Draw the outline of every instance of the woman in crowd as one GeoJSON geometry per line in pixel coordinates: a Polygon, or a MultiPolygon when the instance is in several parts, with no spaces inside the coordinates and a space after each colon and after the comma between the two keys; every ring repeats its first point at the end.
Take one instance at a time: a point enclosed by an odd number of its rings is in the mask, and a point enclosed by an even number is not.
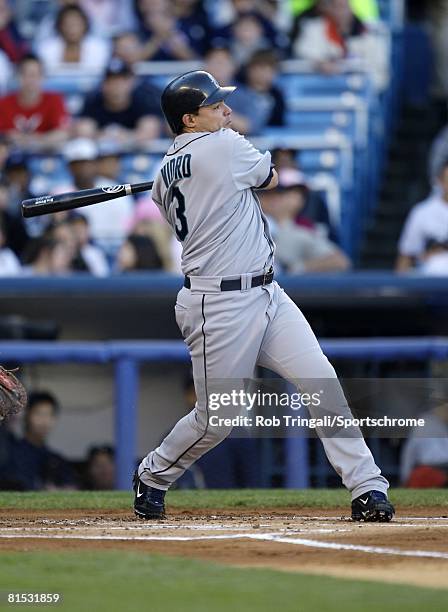
{"type": "Polygon", "coordinates": [[[61,7],[57,15],[55,23],[56,35],[52,38],[40,40],[36,45],[36,51],[41,58],[48,72],[69,67],[88,74],[95,73],[102,73],[108,61],[110,53],[110,42],[90,33],[90,25],[87,15],[79,5],[71,4],[61,7]]]}

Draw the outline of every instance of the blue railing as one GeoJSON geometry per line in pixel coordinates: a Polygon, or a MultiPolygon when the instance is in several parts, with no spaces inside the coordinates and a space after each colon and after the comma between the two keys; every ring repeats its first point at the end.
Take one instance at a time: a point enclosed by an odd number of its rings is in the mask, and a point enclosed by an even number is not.
{"type": "MultiPolygon", "coordinates": [[[[136,458],[137,411],[139,384],[139,363],[144,362],[158,362],[189,361],[189,356],[186,346],[180,341],[121,341],[99,342],[38,342],[15,341],[11,342],[0,342],[0,362],[16,361],[22,363],[106,363],[113,362],[115,367],[115,437],[117,472],[116,485],[118,489],[128,489],[136,458]]],[[[448,358],[448,338],[431,337],[422,339],[410,338],[343,339],[321,340],[321,346],[329,358],[362,358],[378,361],[402,358],[421,360],[431,359],[440,360],[448,358]]],[[[294,458],[303,457],[306,440],[298,439],[288,445],[288,455],[286,479],[287,486],[306,486],[305,476],[307,472],[305,464],[303,470],[291,469],[295,462],[294,458]]]]}
{"type": "MultiPolygon", "coordinates": [[[[92,298],[105,295],[169,294],[175,294],[182,287],[183,277],[168,273],[151,271],[130,273],[100,278],[84,273],[75,273],[66,276],[0,277],[0,294],[2,298],[38,296],[72,296],[85,295],[92,298]]],[[[448,296],[448,276],[438,277],[426,276],[417,273],[397,274],[384,271],[355,271],[344,273],[325,273],[290,275],[279,274],[275,277],[278,283],[287,291],[299,291],[303,295],[314,293],[324,294],[335,290],[338,294],[362,293],[370,295],[407,295],[413,293],[426,296],[448,296]]]]}

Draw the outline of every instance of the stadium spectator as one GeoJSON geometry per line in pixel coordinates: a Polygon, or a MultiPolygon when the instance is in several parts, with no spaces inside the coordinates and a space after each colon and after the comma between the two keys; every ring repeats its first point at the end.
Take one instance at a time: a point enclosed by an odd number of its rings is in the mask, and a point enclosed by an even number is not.
{"type": "Polygon", "coordinates": [[[29,239],[25,228],[24,221],[21,215],[13,214],[9,211],[10,192],[8,183],[4,179],[0,179],[0,224],[3,230],[6,247],[12,250],[15,255],[20,257],[29,239]]]}
{"type": "Polygon", "coordinates": [[[113,42],[112,57],[120,59],[126,64],[131,67],[142,59],[142,44],[136,32],[132,31],[121,31],[113,37],[113,42]]]}
{"type": "Polygon", "coordinates": [[[377,26],[367,25],[357,18],[351,10],[348,0],[319,0],[315,8],[296,22],[291,33],[291,52],[293,56],[311,61],[315,66],[317,70],[325,74],[334,74],[340,71],[340,59],[360,59],[370,72],[376,88],[381,91],[387,86],[389,77],[388,70],[388,41],[386,33],[377,26]]]}
{"type": "Polygon", "coordinates": [[[136,21],[131,0],[126,0],[53,0],[53,2],[48,3],[45,15],[35,28],[33,38],[35,42],[50,38],[56,36],[56,21],[58,12],[64,5],[71,4],[77,4],[84,10],[88,18],[91,33],[104,38],[108,38],[125,29],[130,31],[136,27],[136,21]]]}
{"type": "Polygon", "coordinates": [[[15,481],[22,490],[47,490],[69,488],[73,488],[74,481],[72,469],[68,462],[59,454],[50,449],[48,445],[48,439],[56,424],[60,408],[59,403],[52,393],[45,391],[30,392],[24,419],[24,437],[13,444],[13,465],[11,479],[15,481]]]}
{"type": "MultiPolygon", "coordinates": [[[[127,234],[131,219],[134,213],[136,204],[133,196],[128,195],[112,201],[108,202],[107,206],[98,206],[92,207],[83,213],[94,223],[96,227],[101,226],[104,232],[105,228],[109,226],[108,236],[117,242],[121,243],[127,234]]],[[[120,150],[118,146],[111,142],[103,141],[99,146],[99,150],[97,162],[98,177],[96,181],[98,186],[111,186],[128,182],[126,177],[122,173],[120,154],[120,150]]]]}
{"type": "MultiPolygon", "coordinates": [[[[4,175],[13,193],[11,194],[18,200],[22,200],[32,196],[30,189],[30,183],[31,175],[28,166],[28,160],[29,156],[20,150],[11,150],[6,160],[4,168],[4,175]]],[[[18,207],[10,202],[10,209],[12,213],[18,215],[19,211],[18,207]]]]}
{"type": "Polygon", "coordinates": [[[36,41],[36,51],[42,60],[46,69],[50,73],[58,69],[76,69],[79,73],[90,74],[100,74],[104,69],[110,56],[110,43],[102,38],[89,33],[90,27],[88,18],[84,10],[76,4],[69,4],[61,7],[57,15],[55,23],[56,36],[36,41]]]}
{"type": "Polygon", "coordinates": [[[287,34],[290,29],[292,21],[292,11],[291,0],[281,0],[273,2],[270,0],[258,0],[247,2],[247,0],[233,0],[232,5],[240,7],[239,11],[252,10],[256,10],[263,19],[265,28],[268,36],[275,47],[287,48],[288,44],[288,38],[287,34]]]}
{"type": "Polygon", "coordinates": [[[147,95],[144,90],[135,88],[134,75],[130,67],[118,58],[113,58],[108,65],[100,90],[94,92],[86,98],[77,123],[76,130],[78,134],[96,139],[105,139],[114,141],[124,147],[146,146],[149,141],[159,136],[162,128],[162,123],[159,117],[159,97],[155,98],[147,95]]]}
{"type": "Polygon", "coordinates": [[[174,15],[172,3],[161,0],[137,0],[136,12],[139,19],[139,33],[142,44],[140,59],[157,61],[172,60],[188,60],[196,58],[197,56],[187,36],[180,28],[174,15]]]}
{"type": "Polygon", "coordinates": [[[296,168],[283,168],[278,170],[279,178],[279,185],[276,189],[281,192],[283,199],[283,207],[290,208],[296,210],[294,221],[298,225],[315,231],[316,226],[313,220],[309,217],[305,211],[308,196],[310,189],[303,173],[296,168]]]}
{"type": "Polygon", "coordinates": [[[41,237],[32,239],[28,244],[24,252],[23,259],[24,268],[23,269],[24,274],[31,276],[46,276],[70,274],[72,270],[73,251],[68,243],[43,236],[41,237]]]}
{"type": "Polygon", "coordinates": [[[298,214],[304,205],[303,189],[297,189],[297,182],[291,184],[287,175],[283,172],[279,177],[279,187],[273,191],[260,192],[261,203],[264,212],[268,216],[273,236],[276,243],[276,263],[284,272],[293,274],[311,272],[345,271],[350,267],[350,262],[343,252],[334,244],[317,232],[299,225],[295,221],[298,214]]]}
{"type": "MultiPolygon", "coordinates": [[[[31,173],[29,169],[29,155],[19,150],[12,150],[9,155],[6,161],[4,171],[4,175],[8,185],[8,212],[16,219],[21,219],[20,204],[22,200],[34,197],[31,187],[31,173]]],[[[48,219],[44,216],[40,217],[35,217],[23,220],[26,233],[29,237],[40,236],[43,232],[48,224],[48,219]]]]}
{"type": "Polygon", "coordinates": [[[17,26],[10,3],[8,0],[0,0],[0,48],[7,56],[11,62],[15,63],[19,61],[28,50],[28,44],[21,35],[17,26]]]}
{"type": "Polygon", "coordinates": [[[204,9],[204,0],[172,0],[174,16],[176,17],[178,28],[187,36],[190,46],[199,57],[202,57],[209,44],[212,34],[212,30],[209,21],[208,12],[204,9]]]}
{"type": "Polygon", "coordinates": [[[163,263],[163,269],[167,272],[181,274],[181,245],[172,232],[168,225],[164,220],[158,208],[149,195],[140,195],[137,201],[132,215],[129,220],[128,227],[128,234],[147,236],[154,242],[158,253],[163,263]]]}
{"type": "Polygon", "coordinates": [[[56,242],[64,245],[70,255],[70,271],[78,271],[87,272],[96,276],[106,276],[109,271],[108,263],[104,254],[101,249],[93,244],[90,239],[88,221],[84,216],[76,212],[70,212],[68,216],[65,220],[56,220],[48,229],[45,235],[48,238],[56,242]]]}
{"type": "Polygon", "coordinates": [[[16,276],[20,274],[21,270],[21,266],[19,261],[12,249],[7,246],[7,238],[4,225],[0,217],[0,276],[4,277],[7,276],[16,276]]]}
{"type": "Polygon", "coordinates": [[[287,168],[297,169],[297,163],[296,159],[297,155],[297,151],[293,149],[289,149],[284,147],[278,147],[273,149],[271,153],[273,166],[275,164],[276,169],[287,168]]]}
{"type": "Polygon", "coordinates": [[[72,267],[72,263],[76,255],[76,246],[77,248],[76,238],[73,230],[67,219],[60,220],[56,219],[51,222],[45,233],[45,237],[55,242],[64,244],[70,254],[70,267],[72,267]]]}
{"type": "Polygon", "coordinates": [[[132,2],[129,0],[79,0],[79,4],[87,15],[93,31],[104,37],[109,37],[113,35],[118,31],[125,29],[130,29],[136,26],[136,20],[132,8],[132,2]]]}
{"type": "Polygon", "coordinates": [[[229,104],[232,109],[232,128],[242,134],[258,134],[266,124],[269,114],[269,109],[263,96],[254,91],[249,90],[246,86],[237,82],[236,78],[237,66],[229,49],[224,46],[209,49],[205,55],[205,70],[211,73],[221,85],[237,85],[237,89],[234,91],[229,99],[229,104]]]}
{"type": "Polygon", "coordinates": [[[438,242],[430,239],[426,245],[420,268],[421,273],[427,276],[448,276],[448,240],[444,242],[438,242]]]}
{"type": "Polygon", "coordinates": [[[424,429],[416,427],[412,429],[405,442],[402,449],[400,468],[400,479],[403,486],[415,488],[436,488],[448,486],[448,404],[442,404],[420,416],[426,421],[424,429]]]}
{"type": "Polygon", "coordinates": [[[107,260],[103,251],[91,241],[90,231],[88,219],[82,214],[75,213],[69,218],[68,223],[73,233],[76,243],[76,253],[73,262],[73,269],[77,271],[86,271],[95,276],[102,277],[107,276],[109,272],[109,266],[107,260]]]}
{"type": "Polygon", "coordinates": [[[275,86],[274,82],[278,74],[278,60],[276,54],[268,50],[255,52],[244,68],[245,80],[245,84],[252,90],[256,92],[264,98],[269,109],[268,117],[266,125],[271,126],[283,126],[285,122],[285,102],[283,94],[279,88],[275,86]]]}
{"type": "Polygon", "coordinates": [[[72,178],[74,190],[88,189],[96,187],[97,167],[96,161],[98,152],[97,146],[93,140],[86,138],[77,138],[66,143],[62,150],[63,156],[68,166],[72,178]]]}
{"type": "Polygon", "coordinates": [[[68,134],[69,116],[65,107],[63,98],[60,94],[43,90],[43,66],[38,57],[32,54],[27,54],[19,61],[17,70],[18,90],[0,98],[0,132],[6,135],[10,143],[14,146],[30,150],[36,151],[56,148],[67,139],[68,134]]]}
{"type": "MultiPolygon", "coordinates": [[[[125,182],[122,173],[120,156],[122,152],[119,145],[112,141],[107,141],[105,140],[99,143],[98,147],[97,166],[98,180],[101,181],[106,180],[105,184],[118,184],[125,182]]],[[[120,199],[121,203],[124,200],[120,199]]]]}
{"type": "Polygon", "coordinates": [[[127,272],[162,269],[163,263],[157,251],[154,241],[148,236],[130,234],[127,238],[119,250],[117,258],[117,270],[120,272],[127,272]]]}
{"type": "Polygon", "coordinates": [[[113,448],[107,445],[101,446],[94,446],[89,449],[85,470],[84,484],[83,488],[90,490],[111,490],[115,488],[115,454],[113,448]]]}
{"type": "Polygon", "coordinates": [[[396,271],[405,272],[421,264],[430,241],[435,243],[445,244],[448,240],[448,160],[444,160],[438,176],[438,187],[429,197],[412,208],[407,218],[399,240],[398,249],[399,254],[396,263],[396,271]]]}
{"type": "Polygon", "coordinates": [[[256,13],[242,13],[233,24],[231,30],[231,35],[229,41],[229,45],[233,56],[239,67],[244,65],[256,51],[265,50],[271,48],[271,43],[265,34],[262,21],[256,13]]]}
{"type": "Polygon", "coordinates": [[[159,102],[161,95],[160,89],[151,81],[151,77],[145,76],[140,77],[135,74],[135,64],[140,61],[141,51],[141,43],[136,33],[131,31],[125,31],[116,35],[113,39],[113,44],[112,57],[119,59],[127,65],[134,74],[134,86],[133,93],[137,98],[145,100],[150,107],[151,115],[159,117],[163,120],[163,116],[159,102]]]}
{"type": "Polygon", "coordinates": [[[263,37],[267,42],[269,48],[274,48],[280,51],[288,48],[288,38],[286,34],[289,28],[290,22],[290,8],[285,1],[273,3],[268,0],[221,0],[218,6],[213,6],[214,16],[215,32],[213,41],[219,43],[232,37],[232,26],[238,22],[242,16],[249,14],[255,16],[258,23],[262,28],[263,37]]]}
{"type": "MultiPolygon", "coordinates": [[[[109,202],[107,206],[101,203],[84,208],[83,213],[88,220],[92,239],[102,248],[107,250],[116,248],[123,241],[125,234],[125,226],[131,204],[127,198],[124,202],[120,199],[109,202]]],[[[111,185],[110,179],[98,177],[98,166],[97,162],[98,152],[98,147],[93,140],[86,138],[77,138],[67,143],[62,151],[73,179],[73,190],[87,189],[111,185]]]]}
{"type": "Polygon", "coordinates": [[[297,152],[290,149],[278,148],[273,150],[272,155],[272,162],[280,174],[281,171],[282,177],[282,182],[287,184],[290,192],[290,197],[294,196],[294,191],[298,192],[298,197],[305,200],[304,205],[299,210],[296,222],[300,225],[317,228],[321,234],[326,236],[332,241],[337,242],[337,232],[331,220],[327,204],[321,194],[310,187],[304,175],[300,170],[296,160],[297,152]]]}

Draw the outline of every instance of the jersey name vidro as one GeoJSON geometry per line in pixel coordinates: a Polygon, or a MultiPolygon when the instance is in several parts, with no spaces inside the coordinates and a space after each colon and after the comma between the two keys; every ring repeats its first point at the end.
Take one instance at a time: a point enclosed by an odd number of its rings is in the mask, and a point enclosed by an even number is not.
{"type": "Polygon", "coordinates": [[[168,189],[171,183],[175,180],[191,177],[191,154],[182,154],[168,161],[160,170],[166,188],[168,189]]]}

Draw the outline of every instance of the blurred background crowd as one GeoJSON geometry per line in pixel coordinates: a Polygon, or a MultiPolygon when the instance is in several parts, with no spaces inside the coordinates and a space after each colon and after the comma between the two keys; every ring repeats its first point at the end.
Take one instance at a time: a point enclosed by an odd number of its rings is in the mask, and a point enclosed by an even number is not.
{"type": "MultiPolygon", "coordinates": [[[[160,92],[171,79],[190,69],[208,69],[222,85],[236,84],[237,90],[228,101],[233,110],[233,128],[248,137],[260,150],[270,149],[279,175],[279,188],[259,195],[277,245],[276,272],[289,275],[290,289],[320,338],[445,335],[447,324],[442,278],[435,296],[407,294],[389,284],[418,276],[448,276],[448,0],[0,0],[0,272],[2,288],[0,338],[35,340],[173,339],[180,337],[171,313],[174,292],[155,280],[180,273],[181,245],[175,240],[148,193],[50,216],[22,219],[20,201],[34,196],[152,180],[172,137],[160,109],[160,92]],[[356,282],[358,270],[384,270],[397,274],[383,286],[372,286],[365,294],[356,282]],[[323,274],[305,297],[294,275],[337,273],[330,300],[323,274]],[[356,283],[346,296],[337,283],[348,277],[356,283]],[[126,284],[141,273],[138,285],[126,284]]],[[[44,365],[27,364],[22,372],[31,395],[25,416],[0,426],[0,489],[112,488],[116,479],[110,370],[99,372],[93,364],[47,371],[44,365]]],[[[202,459],[179,486],[284,486],[285,442],[229,439],[202,459]]],[[[422,437],[410,430],[406,439],[374,440],[376,456],[393,485],[448,486],[448,415],[444,402],[434,409],[421,402],[435,437],[422,437]]],[[[191,374],[182,386],[183,372],[173,364],[153,365],[141,379],[142,391],[138,452],[155,444],[194,401],[191,374]]],[[[412,363],[391,358],[382,365],[360,357],[336,364],[342,376],[446,377],[446,361],[436,365],[424,356],[412,363]]],[[[315,441],[309,441],[312,486],[337,486],[315,441]]]]}
{"type": "MultiPolygon", "coordinates": [[[[144,270],[180,273],[180,247],[170,235],[148,193],[71,213],[24,220],[20,217],[20,201],[34,196],[151,179],[171,135],[160,111],[160,93],[167,81],[186,69],[201,67],[209,71],[223,84],[235,83],[239,88],[229,101],[233,111],[233,128],[251,138],[271,138],[258,144],[271,148],[280,174],[279,188],[261,199],[278,244],[277,271],[292,273],[347,270],[352,267],[413,268],[432,274],[447,272],[447,237],[439,221],[446,223],[445,199],[448,195],[441,169],[448,152],[448,129],[440,133],[429,158],[430,176],[420,167],[422,197],[432,196],[431,203],[410,218],[400,238],[393,236],[394,259],[369,258],[369,227],[376,232],[375,212],[386,165],[386,151],[378,152],[390,136],[393,100],[389,97],[399,78],[399,62],[394,62],[391,26],[375,0],[122,0],[0,0],[0,147],[0,275],[60,275],[83,272],[98,276],[144,270]],[[359,146],[379,160],[365,159],[357,172],[357,137],[343,127],[351,120],[350,113],[338,112],[340,102],[352,111],[360,86],[348,76],[354,70],[367,79],[367,114],[377,105],[384,108],[372,120],[383,121],[383,144],[365,142],[359,146]],[[340,179],[330,139],[339,131],[353,141],[356,171],[353,188],[322,187],[322,182],[340,179]],[[323,85],[306,101],[296,94],[294,76],[316,74],[334,84],[347,72],[347,84],[332,111],[333,90],[323,113],[320,107],[326,96],[323,85]],[[299,144],[290,147],[285,136],[306,136],[317,133],[325,136],[317,162],[308,162],[313,150],[302,152],[299,144]],[[345,208],[353,209],[347,220],[354,227],[346,240],[341,229],[345,208]],[[437,220],[424,223],[434,208],[437,220]],[[378,166],[368,181],[369,164],[378,166]],[[362,199],[374,202],[363,211],[362,199]]],[[[448,10],[446,2],[409,3],[408,10],[427,20],[434,46],[434,83],[431,96],[438,105],[439,128],[443,127],[447,91],[445,37],[448,10]]],[[[401,209],[401,227],[409,210],[401,209]]]]}

